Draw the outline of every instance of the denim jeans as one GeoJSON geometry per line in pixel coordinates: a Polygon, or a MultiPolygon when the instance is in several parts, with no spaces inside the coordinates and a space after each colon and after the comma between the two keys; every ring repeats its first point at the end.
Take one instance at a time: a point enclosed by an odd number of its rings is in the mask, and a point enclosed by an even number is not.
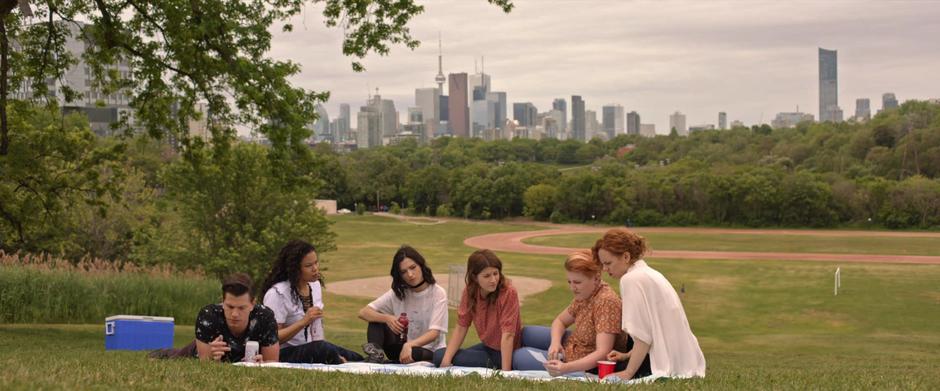
{"type": "MultiPolygon", "coordinates": [[[[501,369],[501,351],[487,347],[482,342],[466,349],[459,349],[452,360],[453,366],[474,367],[482,367],[494,369],[501,369]]],[[[447,348],[441,348],[434,352],[433,362],[435,366],[440,366],[447,348]]]]}
{"type": "MultiPolygon", "coordinates": [[[[535,354],[540,355],[547,360],[548,358],[548,350],[551,344],[551,328],[543,326],[527,326],[522,328],[522,348],[514,350],[513,357],[513,369],[518,370],[543,370],[545,369],[542,363],[532,356],[535,354]]],[[[571,331],[566,331],[562,338],[563,343],[571,331]]]]}

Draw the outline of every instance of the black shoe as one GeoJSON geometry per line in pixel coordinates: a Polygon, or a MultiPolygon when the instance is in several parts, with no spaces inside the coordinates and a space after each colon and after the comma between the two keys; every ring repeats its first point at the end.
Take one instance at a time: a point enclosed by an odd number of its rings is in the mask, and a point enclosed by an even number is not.
{"type": "Polygon", "coordinates": [[[391,362],[386,359],[386,355],[383,349],[379,347],[372,343],[367,343],[362,346],[363,351],[366,355],[365,362],[372,363],[385,364],[391,362]]]}

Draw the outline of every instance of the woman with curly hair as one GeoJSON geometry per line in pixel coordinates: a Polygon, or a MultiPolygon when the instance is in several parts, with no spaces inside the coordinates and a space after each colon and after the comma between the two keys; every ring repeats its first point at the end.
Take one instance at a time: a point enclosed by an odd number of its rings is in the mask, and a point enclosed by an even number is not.
{"type": "Polygon", "coordinates": [[[336,364],[348,361],[363,361],[363,356],[325,341],[322,321],[323,315],[322,288],[318,254],[312,244],[301,240],[292,240],[283,247],[275,260],[263,286],[264,297],[262,303],[273,311],[278,327],[278,338],[281,344],[280,361],[295,363],[317,363],[336,364]]]}
{"type": "Polygon", "coordinates": [[[606,232],[602,238],[597,240],[592,250],[594,258],[611,277],[619,279],[622,302],[622,328],[633,340],[633,347],[627,352],[611,352],[608,358],[614,361],[627,361],[626,369],[608,376],[605,381],[620,381],[650,375],[661,377],[704,377],[706,368],[704,357],[696,338],[693,334],[680,299],[674,288],[662,274],[649,266],[641,257],[648,251],[645,238],[623,228],[615,228],[606,232]]]}

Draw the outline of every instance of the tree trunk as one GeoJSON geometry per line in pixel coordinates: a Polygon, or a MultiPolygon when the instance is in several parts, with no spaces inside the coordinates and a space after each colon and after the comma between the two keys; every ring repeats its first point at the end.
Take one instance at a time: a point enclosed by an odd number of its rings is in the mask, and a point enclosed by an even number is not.
{"type": "Polygon", "coordinates": [[[9,70],[8,57],[9,43],[6,26],[7,18],[15,5],[17,1],[13,0],[4,2],[0,8],[0,156],[5,156],[8,152],[9,142],[7,109],[8,79],[8,74],[9,70]]]}

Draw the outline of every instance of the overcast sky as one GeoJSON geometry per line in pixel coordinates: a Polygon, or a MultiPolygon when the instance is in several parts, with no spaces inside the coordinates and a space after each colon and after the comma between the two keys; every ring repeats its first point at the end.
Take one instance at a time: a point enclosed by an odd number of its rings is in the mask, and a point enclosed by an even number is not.
{"type": "Polygon", "coordinates": [[[507,92],[510,116],[512,102],[533,102],[541,113],[550,109],[553,98],[565,98],[570,107],[570,95],[582,95],[588,110],[600,111],[601,106],[613,102],[640,113],[642,123],[654,123],[658,133],[667,133],[668,115],[677,110],[687,115],[687,125],[716,124],[718,111],[728,112],[728,121],[740,120],[748,124],[771,121],[777,112],[799,110],[818,116],[818,47],[838,50],[839,104],[847,118],[855,113],[855,98],[870,98],[873,112],[881,108],[881,93],[894,92],[899,100],[940,98],[940,1],[839,0],[811,1],[731,1],[515,0],[516,7],[509,15],[484,0],[420,0],[426,11],[411,22],[412,35],[424,43],[416,50],[396,47],[388,56],[370,56],[364,60],[365,73],[352,72],[349,59],[341,54],[342,31],[323,26],[322,4],[310,5],[294,21],[294,32],[275,32],[271,56],[300,63],[303,72],[292,79],[299,87],[332,93],[326,105],[331,119],[338,116],[339,103],[350,103],[353,117],[376,86],[383,98],[393,99],[403,118],[409,107],[414,107],[414,88],[436,87],[438,32],[443,36],[444,73],[474,72],[474,60],[485,56],[485,72],[492,77],[492,90],[507,92]]]}

